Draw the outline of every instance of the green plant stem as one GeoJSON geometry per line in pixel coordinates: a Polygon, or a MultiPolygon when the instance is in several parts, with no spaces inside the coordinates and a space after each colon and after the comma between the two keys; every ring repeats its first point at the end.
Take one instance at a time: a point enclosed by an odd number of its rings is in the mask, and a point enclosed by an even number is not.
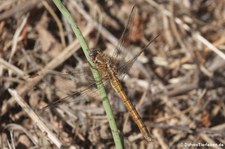
{"type": "MultiPolygon", "coordinates": [[[[114,141],[117,149],[122,149],[123,147],[122,139],[121,138],[118,131],[114,117],[111,107],[111,106],[107,97],[107,96],[103,83],[97,83],[97,87],[99,92],[102,99],[104,110],[105,108],[106,113],[109,123],[113,136],[114,141]]],[[[61,2],[60,0],[53,0],[53,1],[57,7],[64,16],[67,19],[71,26],[76,36],[79,41],[85,55],[90,65],[94,66],[93,62],[90,59],[88,55],[90,50],[83,36],[71,15],[61,2]]],[[[92,67],[91,66],[91,70],[96,82],[100,82],[101,78],[98,71],[92,67]]]]}

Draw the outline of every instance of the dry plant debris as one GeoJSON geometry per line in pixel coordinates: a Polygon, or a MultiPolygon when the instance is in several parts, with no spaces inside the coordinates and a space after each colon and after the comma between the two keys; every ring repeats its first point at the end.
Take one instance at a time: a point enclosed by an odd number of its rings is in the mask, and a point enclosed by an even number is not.
{"type": "MultiPolygon", "coordinates": [[[[160,37],[149,46],[133,65],[124,81],[128,95],[136,107],[155,138],[153,142],[148,143],[143,140],[137,127],[129,116],[121,101],[112,90],[108,89],[108,95],[111,100],[118,126],[124,135],[124,144],[126,148],[152,148],[156,149],[179,148],[184,148],[188,143],[206,145],[217,145],[212,148],[225,148],[225,142],[225,64],[225,1],[221,0],[195,1],[188,0],[180,1],[176,0],[166,1],[140,0],[131,2],[126,0],[116,1],[79,1],[65,0],[64,3],[74,17],[91,48],[108,49],[104,52],[112,53],[113,49],[117,46],[134,2],[137,6],[137,10],[122,44],[120,48],[119,58],[130,58],[145,46],[149,40],[160,33],[160,37]]],[[[88,66],[78,43],[68,23],[51,1],[37,0],[26,1],[22,0],[0,1],[0,105],[1,128],[0,137],[0,148],[58,148],[63,145],[71,148],[114,148],[114,144],[105,113],[102,107],[100,98],[97,92],[92,88],[77,98],[49,109],[40,111],[42,107],[52,102],[76,91],[85,88],[92,80],[88,78],[88,66]]]]}

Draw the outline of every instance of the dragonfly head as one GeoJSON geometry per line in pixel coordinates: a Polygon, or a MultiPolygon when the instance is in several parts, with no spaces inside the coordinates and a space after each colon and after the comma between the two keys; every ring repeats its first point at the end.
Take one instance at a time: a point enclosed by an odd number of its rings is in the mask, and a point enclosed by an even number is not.
{"type": "Polygon", "coordinates": [[[93,60],[95,59],[98,54],[102,52],[102,50],[98,48],[98,49],[91,50],[89,53],[90,58],[93,60]]]}

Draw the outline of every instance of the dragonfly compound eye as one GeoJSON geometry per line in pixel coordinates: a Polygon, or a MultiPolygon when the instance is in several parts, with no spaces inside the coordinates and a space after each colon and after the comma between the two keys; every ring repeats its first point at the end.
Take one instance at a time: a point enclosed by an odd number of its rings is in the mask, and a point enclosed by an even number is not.
{"type": "Polygon", "coordinates": [[[97,51],[96,50],[92,50],[89,52],[89,56],[92,58],[96,57],[97,53],[97,51]]]}

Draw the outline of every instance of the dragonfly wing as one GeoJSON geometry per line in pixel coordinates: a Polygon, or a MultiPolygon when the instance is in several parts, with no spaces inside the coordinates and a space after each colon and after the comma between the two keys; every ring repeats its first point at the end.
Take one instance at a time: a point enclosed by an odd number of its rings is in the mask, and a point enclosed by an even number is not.
{"type": "Polygon", "coordinates": [[[115,48],[113,53],[111,57],[113,62],[114,61],[116,61],[114,60],[118,58],[118,54],[120,50],[122,45],[124,44],[125,40],[125,35],[126,37],[129,33],[129,29],[130,29],[132,25],[131,23],[134,17],[136,10],[135,12],[136,8],[137,10],[136,5],[133,6],[128,19],[126,25],[124,29],[117,45],[116,48],[115,48]]]}
{"type": "Polygon", "coordinates": [[[158,34],[158,35],[148,42],[148,43],[144,48],[143,47],[141,51],[137,53],[134,57],[129,60],[124,64],[120,66],[119,66],[118,70],[120,78],[121,79],[123,79],[126,73],[129,72],[130,69],[136,60],[148,47],[152,42],[156,40],[160,34],[158,34]]]}
{"type": "MultiPolygon", "coordinates": [[[[79,90],[75,91],[71,89],[66,90],[65,88],[66,87],[62,85],[66,83],[64,79],[63,82],[59,82],[62,86],[62,89],[59,89],[59,87],[56,87],[58,92],[61,92],[56,95],[58,95],[63,98],[61,98],[57,100],[52,102],[43,108],[41,109],[45,110],[46,109],[55,107],[61,104],[67,103],[69,102],[73,102],[77,101],[74,99],[79,98],[81,98],[85,96],[86,95],[94,97],[96,97],[97,93],[96,85],[99,84],[103,83],[104,85],[105,86],[106,86],[108,81],[107,78],[108,77],[104,77],[99,81],[98,82],[94,81],[90,82],[82,87],[79,87],[82,89],[77,89],[79,90]],[[64,89],[64,91],[61,90],[64,89]],[[62,97],[63,96],[65,97],[62,97]]],[[[72,87],[75,89],[76,89],[76,87],[72,87]]],[[[70,83],[73,81],[69,81],[70,83]]],[[[58,86],[57,84],[56,86],[58,86]]],[[[69,88],[71,88],[70,86],[69,88]]]]}
{"type": "Polygon", "coordinates": [[[61,97],[61,96],[65,96],[64,97],[50,103],[46,106],[43,108],[42,109],[52,108],[58,106],[58,105],[66,103],[76,101],[72,99],[74,99],[79,97],[83,94],[86,94],[84,93],[89,91],[87,90],[91,90],[89,89],[94,87],[94,84],[91,84],[90,86],[82,90],[76,91],[70,91],[72,90],[68,91],[61,91],[61,89],[56,91],[57,92],[61,92],[56,94],[61,97]]]}

